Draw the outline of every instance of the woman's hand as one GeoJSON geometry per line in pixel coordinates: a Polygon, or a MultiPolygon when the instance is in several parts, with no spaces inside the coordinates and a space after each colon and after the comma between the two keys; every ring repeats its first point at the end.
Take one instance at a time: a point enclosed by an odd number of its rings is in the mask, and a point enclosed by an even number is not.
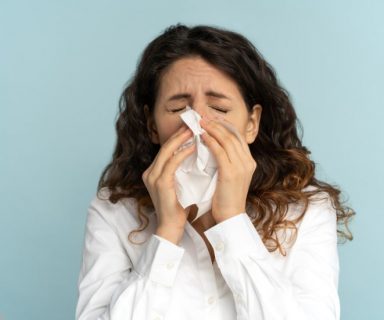
{"type": "Polygon", "coordinates": [[[207,132],[201,135],[205,143],[217,160],[218,168],[218,178],[215,192],[212,201],[212,215],[216,222],[218,223],[243,212],[245,212],[247,195],[252,177],[256,169],[257,165],[251,154],[247,143],[234,126],[224,119],[207,121],[202,119],[200,123],[202,128],[207,132]],[[233,132],[226,127],[230,126],[235,132],[233,132]]]}
{"type": "Polygon", "coordinates": [[[177,198],[175,188],[175,172],[180,163],[191,154],[195,149],[195,143],[174,154],[177,149],[190,138],[193,136],[192,131],[184,124],[180,129],[173,134],[161,147],[157,155],[152,163],[143,173],[142,178],[153,202],[157,215],[158,223],[157,234],[162,236],[173,242],[177,243],[181,239],[190,208],[184,209],[180,204],[177,198]]]}

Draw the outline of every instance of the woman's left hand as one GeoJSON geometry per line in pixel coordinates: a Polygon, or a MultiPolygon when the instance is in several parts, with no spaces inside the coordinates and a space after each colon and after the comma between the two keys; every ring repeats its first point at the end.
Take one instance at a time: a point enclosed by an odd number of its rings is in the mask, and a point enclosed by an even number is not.
{"type": "Polygon", "coordinates": [[[201,135],[204,142],[216,158],[218,168],[218,176],[216,188],[212,201],[212,215],[217,223],[237,215],[245,211],[246,205],[246,200],[250,184],[253,174],[256,170],[257,164],[251,154],[247,143],[234,126],[224,119],[207,121],[203,119],[199,123],[206,132],[201,135]],[[229,126],[238,133],[236,134],[227,128],[229,126]]]}

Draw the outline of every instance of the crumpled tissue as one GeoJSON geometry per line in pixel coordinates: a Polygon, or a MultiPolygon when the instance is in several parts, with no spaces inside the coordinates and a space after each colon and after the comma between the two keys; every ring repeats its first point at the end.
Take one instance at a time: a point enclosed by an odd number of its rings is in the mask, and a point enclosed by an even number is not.
{"type": "Polygon", "coordinates": [[[199,121],[202,117],[188,105],[185,112],[180,115],[185,124],[193,131],[193,137],[180,146],[178,150],[184,148],[194,142],[196,146],[195,152],[189,156],[180,164],[175,173],[176,189],[176,194],[179,201],[183,208],[196,204],[198,210],[193,222],[212,208],[212,198],[216,188],[217,180],[217,163],[213,155],[200,136],[205,130],[200,126],[199,121]]]}

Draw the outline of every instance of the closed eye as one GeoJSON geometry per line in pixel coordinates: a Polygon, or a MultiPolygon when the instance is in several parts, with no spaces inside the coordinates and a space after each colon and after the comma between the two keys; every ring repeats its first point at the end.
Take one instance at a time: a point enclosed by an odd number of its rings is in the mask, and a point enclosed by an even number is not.
{"type": "Polygon", "coordinates": [[[184,106],[183,108],[175,109],[171,110],[171,112],[178,112],[186,108],[184,106]]]}
{"type": "Polygon", "coordinates": [[[222,113],[226,113],[229,111],[224,109],[223,109],[216,106],[209,106],[212,108],[217,111],[218,111],[222,113]]]}
{"type": "MultiPolygon", "coordinates": [[[[213,109],[219,112],[223,113],[227,113],[229,111],[224,109],[223,109],[217,106],[209,106],[213,109]]],[[[180,108],[171,110],[171,112],[178,112],[186,108],[184,107],[180,108]]]]}

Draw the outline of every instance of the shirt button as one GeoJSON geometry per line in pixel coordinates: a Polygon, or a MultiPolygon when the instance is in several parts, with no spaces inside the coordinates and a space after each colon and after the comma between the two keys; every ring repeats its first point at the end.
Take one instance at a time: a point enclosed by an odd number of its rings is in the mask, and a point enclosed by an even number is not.
{"type": "Polygon", "coordinates": [[[166,266],[167,268],[168,269],[172,269],[174,267],[174,263],[173,262],[169,262],[169,264],[168,262],[166,266]]]}
{"type": "Polygon", "coordinates": [[[215,298],[212,296],[210,296],[207,301],[209,305],[210,303],[210,305],[213,304],[215,302],[215,298]]]}
{"type": "Polygon", "coordinates": [[[222,251],[224,247],[224,246],[223,242],[218,242],[215,247],[217,251],[222,251]]]}

